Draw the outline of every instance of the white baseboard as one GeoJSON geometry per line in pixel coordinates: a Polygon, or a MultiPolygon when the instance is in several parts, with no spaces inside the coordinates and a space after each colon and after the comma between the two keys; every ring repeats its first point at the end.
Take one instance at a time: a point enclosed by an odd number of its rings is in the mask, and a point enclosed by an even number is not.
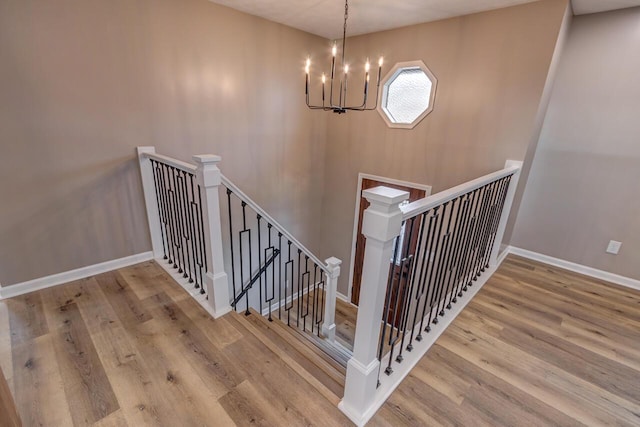
{"type": "Polygon", "coordinates": [[[351,304],[351,302],[350,298],[346,295],[343,294],[339,292],[336,292],[336,297],[341,300],[350,304],[351,304]]]}
{"type": "Polygon", "coordinates": [[[616,284],[637,290],[640,290],[640,280],[638,280],[597,269],[535,252],[516,247],[510,246],[503,252],[509,253],[568,270],[581,274],[616,284]]]}
{"type": "Polygon", "coordinates": [[[153,259],[153,253],[149,251],[125,257],[64,272],[8,286],[0,287],[0,300],[21,295],[62,284],[100,274],[109,271],[125,267],[153,259]]]}

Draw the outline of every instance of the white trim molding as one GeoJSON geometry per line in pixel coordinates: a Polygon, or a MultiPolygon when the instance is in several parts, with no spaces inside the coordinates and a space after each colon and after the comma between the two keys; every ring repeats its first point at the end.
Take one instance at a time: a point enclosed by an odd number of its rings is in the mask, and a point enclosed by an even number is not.
{"type": "Polygon", "coordinates": [[[81,279],[143,262],[148,261],[153,259],[153,253],[151,251],[141,253],[80,268],[12,285],[8,286],[0,287],[0,300],[17,296],[81,279]]]}
{"type": "Polygon", "coordinates": [[[509,253],[571,271],[611,283],[637,290],[640,290],[640,280],[638,280],[579,264],[546,255],[528,250],[512,246],[508,246],[504,252],[509,253]]]}

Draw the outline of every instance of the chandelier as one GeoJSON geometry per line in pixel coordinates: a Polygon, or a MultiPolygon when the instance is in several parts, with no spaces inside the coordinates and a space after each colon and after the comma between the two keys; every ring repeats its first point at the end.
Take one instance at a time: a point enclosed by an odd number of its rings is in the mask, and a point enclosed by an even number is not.
{"type": "Polygon", "coordinates": [[[347,105],[347,80],[349,72],[349,66],[345,61],[345,55],[346,37],[348,13],[348,0],[345,0],[345,8],[343,32],[341,58],[341,64],[342,70],[339,77],[336,76],[336,63],[337,45],[335,41],[332,48],[332,58],[330,71],[328,105],[326,101],[325,89],[327,77],[325,73],[321,74],[322,90],[322,105],[314,105],[310,103],[310,74],[311,60],[307,57],[305,69],[306,74],[305,81],[305,93],[307,106],[311,109],[320,109],[324,111],[333,111],[334,113],[341,114],[349,110],[358,111],[366,111],[376,109],[377,105],[382,66],[383,64],[383,57],[379,57],[377,74],[375,106],[367,108],[367,104],[369,88],[369,80],[370,64],[368,58],[364,67],[364,85],[363,96],[361,104],[351,105],[347,105]],[[336,87],[339,87],[339,94],[337,103],[334,103],[334,82],[336,87]]]}

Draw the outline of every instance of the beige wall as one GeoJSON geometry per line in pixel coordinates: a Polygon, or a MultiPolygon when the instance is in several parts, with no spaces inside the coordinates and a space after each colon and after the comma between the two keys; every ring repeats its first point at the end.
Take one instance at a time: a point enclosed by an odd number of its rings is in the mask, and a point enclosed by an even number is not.
{"type": "Polygon", "coordinates": [[[638,114],[640,110],[640,54],[640,7],[613,12],[575,17],[564,54],[561,60],[547,115],[511,243],[519,247],[640,280],[640,143],[640,122],[638,114]],[[619,255],[606,254],[605,249],[610,239],[622,241],[623,245],[619,255]]]}
{"type": "Polygon", "coordinates": [[[302,62],[309,52],[324,49],[326,40],[201,0],[62,0],[58,1],[3,0],[0,4],[0,277],[3,286],[150,250],[138,168],[133,156],[135,145],[155,145],[159,152],[187,160],[195,153],[215,153],[223,156],[221,170],[314,250],[319,249],[319,217],[321,209],[326,115],[308,111],[304,105],[302,62]]]}
{"type": "Polygon", "coordinates": [[[339,292],[347,293],[357,177],[358,172],[362,172],[431,185],[436,192],[503,167],[506,159],[523,160],[536,129],[536,120],[556,43],[568,5],[567,0],[545,0],[520,6],[357,37],[348,40],[347,55],[354,70],[359,68],[367,56],[375,57],[383,53],[388,67],[398,61],[423,60],[438,79],[438,91],[433,112],[412,130],[389,129],[377,112],[353,113],[329,117],[325,173],[325,195],[323,207],[323,255],[333,255],[343,259],[344,267],[339,286],[339,292]]]}

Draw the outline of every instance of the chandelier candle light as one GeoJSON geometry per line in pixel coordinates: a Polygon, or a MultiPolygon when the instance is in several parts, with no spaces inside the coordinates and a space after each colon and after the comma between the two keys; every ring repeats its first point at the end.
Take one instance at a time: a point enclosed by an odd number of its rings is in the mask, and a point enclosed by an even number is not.
{"type": "Polygon", "coordinates": [[[324,111],[332,111],[339,114],[344,113],[349,110],[358,111],[364,111],[375,110],[377,106],[380,81],[383,62],[383,57],[379,58],[377,76],[375,106],[367,108],[367,103],[369,87],[369,80],[370,64],[368,58],[365,64],[364,89],[363,100],[361,105],[347,106],[347,79],[349,71],[349,65],[345,63],[346,34],[348,14],[348,0],[345,0],[345,9],[341,58],[341,65],[343,69],[343,75],[340,79],[339,84],[339,99],[337,104],[334,104],[333,98],[336,63],[337,46],[335,41],[332,48],[332,56],[330,74],[329,101],[328,106],[325,101],[325,92],[326,76],[323,72],[321,77],[322,87],[322,105],[314,105],[310,104],[310,96],[309,92],[311,59],[307,57],[305,68],[305,93],[307,106],[311,109],[320,109],[324,111]]]}

